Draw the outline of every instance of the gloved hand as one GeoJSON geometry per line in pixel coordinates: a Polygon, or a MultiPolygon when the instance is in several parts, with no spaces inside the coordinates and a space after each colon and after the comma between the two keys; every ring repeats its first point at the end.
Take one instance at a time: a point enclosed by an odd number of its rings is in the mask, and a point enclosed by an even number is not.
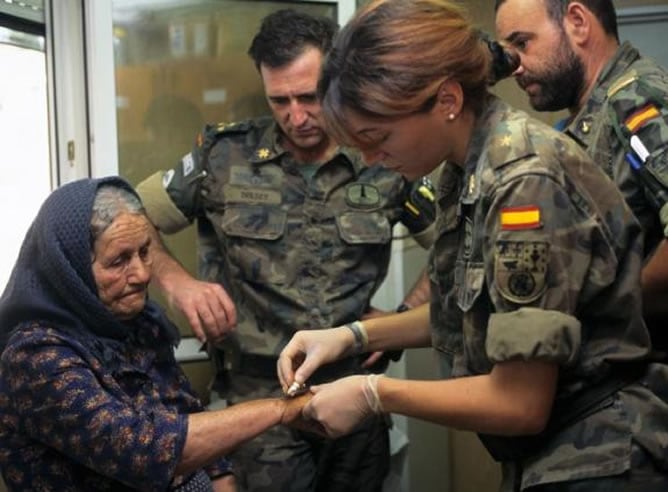
{"type": "Polygon", "coordinates": [[[327,363],[335,361],[353,352],[355,344],[355,339],[349,327],[340,327],[321,330],[310,330],[298,331],[282,351],[277,362],[278,377],[285,393],[294,382],[301,385],[321,366],[327,363]]]}
{"type": "Polygon", "coordinates": [[[280,423],[297,430],[312,432],[326,438],[325,431],[321,424],[316,421],[304,417],[303,412],[303,407],[312,399],[313,394],[308,391],[305,393],[295,397],[286,397],[282,400],[284,408],[280,423]]]}
{"type": "Polygon", "coordinates": [[[377,383],[380,375],[374,374],[365,376],[359,375],[346,377],[331,383],[310,387],[314,395],[310,402],[303,408],[303,413],[306,418],[314,419],[320,423],[329,437],[334,438],[348,434],[366,418],[373,414],[381,413],[383,409],[378,396],[377,383]]]}

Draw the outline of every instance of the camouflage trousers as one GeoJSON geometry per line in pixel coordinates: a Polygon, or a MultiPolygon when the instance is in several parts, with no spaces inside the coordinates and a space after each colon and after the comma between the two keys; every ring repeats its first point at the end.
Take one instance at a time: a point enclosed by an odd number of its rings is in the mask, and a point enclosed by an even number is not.
{"type": "MultiPolygon", "coordinates": [[[[308,433],[297,431],[277,425],[241,446],[227,457],[232,461],[239,492],[371,492],[380,491],[384,480],[389,470],[389,437],[387,420],[382,417],[375,417],[367,421],[352,433],[336,440],[324,439],[308,433]]],[[[219,393],[219,398],[229,406],[247,400],[282,396],[282,391],[276,378],[268,379],[236,374],[227,381],[227,388],[219,393]]],[[[210,408],[216,408],[215,391],[210,408]]]]}
{"type": "MultiPolygon", "coordinates": [[[[630,469],[622,474],[588,479],[539,485],[527,488],[523,492],[663,492],[668,491],[668,470],[663,470],[655,464],[650,455],[634,442],[632,445],[630,469]]],[[[519,492],[519,470],[512,464],[503,464],[504,479],[501,488],[501,492],[519,492]],[[513,476],[517,477],[517,480],[513,480],[513,476]]]]}

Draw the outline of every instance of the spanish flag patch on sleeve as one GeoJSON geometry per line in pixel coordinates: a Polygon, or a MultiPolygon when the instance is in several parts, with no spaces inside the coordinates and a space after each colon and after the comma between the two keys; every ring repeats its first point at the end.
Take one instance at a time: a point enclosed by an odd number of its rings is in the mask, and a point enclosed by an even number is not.
{"type": "Polygon", "coordinates": [[[513,207],[509,207],[501,209],[500,217],[501,229],[504,230],[514,230],[535,229],[541,227],[541,216],[540,207],[533,205],[526,205],[528,206],[513,207]]]}
{"type": "Polygon", "coordinates": [[[641,127],[650,120],[659,116],[660,112],[654,104],[649,104],[644,107],[634,112],[625,120],[624,124],[631,133],[634,133],[641,127]]]}

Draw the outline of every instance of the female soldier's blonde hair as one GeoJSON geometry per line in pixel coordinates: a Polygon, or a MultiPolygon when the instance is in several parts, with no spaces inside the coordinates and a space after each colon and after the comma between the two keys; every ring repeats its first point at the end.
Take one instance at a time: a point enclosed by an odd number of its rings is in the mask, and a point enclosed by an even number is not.
{"type": "Polygon", "coordinates": [[[447,79],[458,81],[463,88],[466,105],[475,109],[482,101],[487,89],[491,58],[489,50],[461,7],[448,0],[375,0],[357,12],[336,38],[334,46],[325,64],[319,86],[325,118],[333,137],[343,143],[354,143],[354,139],[346,132],[344,109],[348,108],[371,118],[393,118],[431,109],[436,101],[436,94],[441,83],[447,79]]]}

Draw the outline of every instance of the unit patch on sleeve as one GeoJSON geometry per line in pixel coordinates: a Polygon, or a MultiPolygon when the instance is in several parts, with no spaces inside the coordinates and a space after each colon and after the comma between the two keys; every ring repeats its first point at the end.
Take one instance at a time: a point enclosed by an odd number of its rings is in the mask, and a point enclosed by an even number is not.
{"type": "Polygon", "coordinates": [[[183,157],[182,160],[182,169],[183,177],[187,177],[188,175],[192,173],[195,168],[195,165],[192,153],[189,153],[183,157]]]}
{"type": "Polygon", "coordinates": [[[508,301],[519,304],[527,304],[539,298],[545,290],[547,266],[549,258],[549,243],[545,242],[523,241],[497,241],[495,248],[495,284],[500,294],[508,301]]]}

